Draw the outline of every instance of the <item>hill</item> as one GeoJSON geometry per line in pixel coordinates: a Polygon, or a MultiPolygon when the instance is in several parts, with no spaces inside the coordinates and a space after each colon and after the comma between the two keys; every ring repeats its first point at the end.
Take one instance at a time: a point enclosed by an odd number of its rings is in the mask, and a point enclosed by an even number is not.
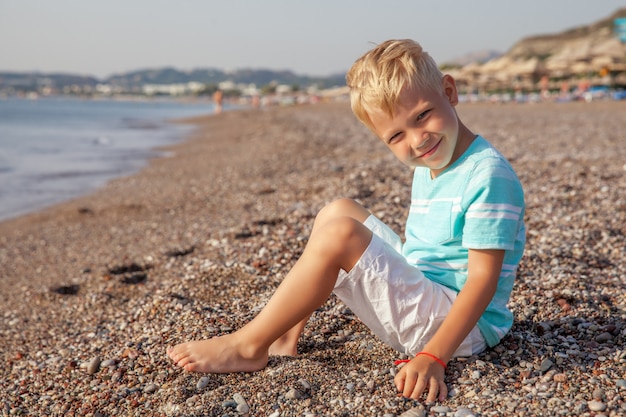
{"type": "Polygon", "coordinates": [[[247,84],[253,84],[260,87],[272,84],[283,84],[303,88],[314,85],[321,89],[345,85],[345,74],[338,74],[325,77],[314,77],[296,74],[290,71],[277,71],[261,69],[243,69],[232,71],[225,71],[213,68],[195,69],[190,72],[169,67],[165,68],[137,70],[112,76],[104,79],[98,79],[94,77],[71,74],[47,73],[34,72],[30,73],[0,72],[0,94],[10,94],[34,92],[47,94],[62,93],[87,93],[97,91],[98,85],[107,85],[111,90],[121,92],[140,92],[144,85],[163,85],[196,83],[208,85],[216,85],[223,82],[230,82],[236,85],[247,84]]]}
{"type": "Polygon", "coordinates": [[[548,83],[551,88],[557,88],[559,83],[574,82],[584,79],[590,84],[611,84],[626,85],[626,43],[621,42],[615,31],[614,19],[626,17],[626,8],[622,8],[606,18],[592,24],[578,27],[555,34],[536,35],[522,39],[513,45],[505,54],[482,63],[473,62],[456,69],[453,74],[462,85],[472,89],[499,89],[516,87],[530,89],[536,89],[539,83],[548,83]]]}
{"type": "Polygon", "coordinates": [[[259,87],[274,83],[275,84],[297,85],[303,87],[316,84],[321,88],[328,88],[336,86],[345,85],[345,74],[338,74],[327,77],[313,77],[296,74],[290,71],[278,71],[263,69],[240,69],[232,71],[225,71],[214,68],[201,68],[190,71],[184,71],[171,68],[147,69],[115,75],[104,80],[105,83],[130,89],[147,84],[171,84],[195,82],[205,84],[217,84],[228,81],[237,84],[254,84],[259,87]]]}

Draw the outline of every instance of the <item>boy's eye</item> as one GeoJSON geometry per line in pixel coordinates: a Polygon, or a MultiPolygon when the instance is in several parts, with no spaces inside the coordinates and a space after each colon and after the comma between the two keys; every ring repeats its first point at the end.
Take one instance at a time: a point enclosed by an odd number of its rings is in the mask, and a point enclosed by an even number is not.
{"type": "Polygon", "coordinates": [[[397,133],[388,138],[387,143],[390,144],[394,143],[401,135],[401,133],[397,133]]]}
{"type": "Polygon", "coordinates": [[[423,112],[418,115],[416,120],[419,121],[423,119],[429,114],[431,110],[430,109],[423,112]]]}

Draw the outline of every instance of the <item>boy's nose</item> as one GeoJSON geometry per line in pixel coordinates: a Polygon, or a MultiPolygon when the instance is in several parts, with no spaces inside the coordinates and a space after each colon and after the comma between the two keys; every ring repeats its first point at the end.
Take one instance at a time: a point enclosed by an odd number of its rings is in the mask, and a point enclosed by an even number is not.
{"type": "Polygon", "coordinates": [[[428,142],[428,140],[429,136],[426,134],[422,134],[418,132],[415,133],[411,135],[411,145],[414,150],[419,150],[424,148],[428,142]]]}

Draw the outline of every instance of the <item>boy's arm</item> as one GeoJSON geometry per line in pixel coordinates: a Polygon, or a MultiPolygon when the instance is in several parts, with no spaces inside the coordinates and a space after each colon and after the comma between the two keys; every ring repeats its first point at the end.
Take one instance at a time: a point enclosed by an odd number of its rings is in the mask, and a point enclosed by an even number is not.
{"type": "MultiPolygon", "coordinates": [[[[445,363],[449,361],[456,350],[475,325],[494,296],[500,275],[504,257],[504,250],[469,250],[468,257],[468,279],[450,309],[449,314],[433,337],[426,345],[423,350],[439,358],[445,363]]],[[[447,388],[444,381],[445,370],[441,365],[431,358],[425,355],[421,355],[414,358],[401,369],[395,378],[396,386],[404,397],[418,399],[424,391],[428,388],[428,396],[427,401],[444,400],[447,396],[447,388]]]]}

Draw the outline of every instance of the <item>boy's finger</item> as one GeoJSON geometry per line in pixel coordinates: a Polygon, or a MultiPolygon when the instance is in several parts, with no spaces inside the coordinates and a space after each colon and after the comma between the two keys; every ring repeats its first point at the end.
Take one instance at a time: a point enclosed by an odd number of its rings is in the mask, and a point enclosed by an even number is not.
{"type": "Polygon", "coordinates": [[[405,387],[403,395],[404,397],[413,399],[418,400],[421,396],[426,386],[426,381],[422,378],[417,378],[415,384],[409,387],[408,384],[405,387]]]}
{"type": "Polygon", "coordinates": [[[394,383],[396,387],[398,392],[402,392],[404,388],[405,384],[405,373],[403,372],[399,372],[394,378],[394,383]]]}
{"type": "Polygon", "coordinates": [[[415,384],[417,380],[418,374],[411,372],[411,373],[405,371],[402,379],[401,383],[398,387],[398,391],[401,392],[403,397],[409,398],[415,384]]]}
{"type": "Polygon", "coordinates": [[[434,402],[438,399],[437,395],[440,391],[440,387],[439,383],[436,378],[431,378],[429,383],[429,387],[427,399],[426,401],[429,402],[434,402]]]}
{"type": "Polygon", "coordinates": [[[406,398],[411,398],[411,396],[414,390],[414,388],[419,382],[418,374],[416,373],[410,373],[412,374],[407,374],[407,378],[405,379],[405,383],[403,389],[403,396],[406,398]]]}
{"type": "Polygon", "coordinates": [[[439,401],[442,402],[446,400],[448,393],[447,385],[446,385],[444,381],[438,381],[439,383],[439,401]]]}

